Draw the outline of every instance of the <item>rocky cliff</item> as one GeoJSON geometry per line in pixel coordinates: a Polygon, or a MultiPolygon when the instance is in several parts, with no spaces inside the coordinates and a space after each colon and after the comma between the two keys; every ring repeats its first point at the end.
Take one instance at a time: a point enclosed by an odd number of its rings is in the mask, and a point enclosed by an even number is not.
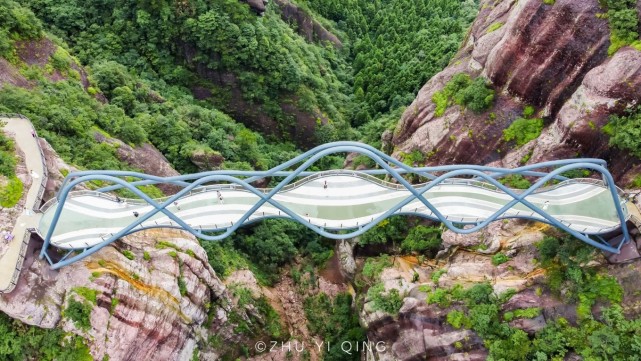
{"type": "Polygon", "coordinates": [[[26,323],[48,328],[57,327],[79,334],[87,339],[94,359],[108,358],[118,360],[148,360],[153,359],[170,360],[187,359],[193,354],[197,342],[203,335],[208,313],[215,315],[214,324],[223,324],[226,311],[223,305],[229,304],[224,285],[220,282],[207,262],[207,256],[194,239],[177,232],[148,232],[131,237],[121,243],[104,249],[96,255],[59,271],[52,271],[47,263],[37,258],[35,253],[29,252],[16,289],[10,294],[0,297],[0,307],[3,312],[26,323]],[[71,299],[89,306],[89,326],[85,327],[70,317],[71,299]],[[162,239],[176,247],[157,248],[157,244],[162,239]]]}
{"type": "Polygon", "coordinates": [[[598,0],[559,0],[550,5],[540,0],[504,1],[482,1],[479,14],[460,50],[448,67],[431,79],[420,91],[416,99],[406,110],[392,136],[384,139],[395,149],[395,154],[417,150],[430,156],[427,164],[462,163],[496,163],[506,166],[515,166],[530,152],[528,163],[576,156],[599,157],[611,161],[614,175],[626,181],[638,171],[640,162],[626,153],[608,147],[607,137],[601,129],[607,122],[609,116],[641,101],[641,51],[631,47],[622,48],[612,56],[607,56],[611,33],[598,0]],[[486,112],[478,113],[455,106],[450,107],[440,116],[435,113],[436,106],[432,98],[458,72],[488,78],[496,92],[494,104],[486,112]],[[503,130],[519,117],[526,105],[533,106],[545,123],[545,128],[540,137],[518,149],[503,139],[503,130]]]}
{"type": "MultiPolygon", "coordinates": [[[[536,245],[547,235],[559,235],[556,230],[546,225],[517,220],[504,222],[496,222],[477,234],[459,235],[448,230],[443,233],[443,249],[434,261],[420,261],[415,257],[396,257],[393,264],[383,270],[378,280],[384,285],[385,293],[397,289],[402,299],[399,311],[391,314],[376,308],[375,302],[369,295],[365,297],[360,313],[361,322],[367,329],[368,341],[385,344],[384,349],[367,354],[367,360],[404,360],[485,360],[488,356],[487,346],[476,332],[466,327],[454,326],[448,314],[453,311],[460,311],[464,308],[461,302],[432,298],[438,290],[462,288],[469,289],[474,285],[485,284],[491,285],[491,291],[499,297],[512,294],[499,307],[498,311],[513,329],[520,329],[531,336],[561,317],[572,324],[578,324],[577,304],[566,302],[550,291],[546,271],[537,260],[540,256],[536,245]],[[536,315],[509,320],[511,315],[538,307],[536,315]],[[499,253],[507,255],[506,262],[496,265],[492,256],[499,253]]],[[[637,317],[641,314],[639,307],[641,297],[638,293],[639,262],[629,265],[609,265],[602,255],[597,255],[589,264],[604,274],[610,274],[622,285],[624,292],[621,304],[629,317],[637,317]]],[[[592,306],[593,313],[598,314],[601,304],[592,306]]],[[[641,245],[641,237],[636,236],[636,243],[641,245]]]]}

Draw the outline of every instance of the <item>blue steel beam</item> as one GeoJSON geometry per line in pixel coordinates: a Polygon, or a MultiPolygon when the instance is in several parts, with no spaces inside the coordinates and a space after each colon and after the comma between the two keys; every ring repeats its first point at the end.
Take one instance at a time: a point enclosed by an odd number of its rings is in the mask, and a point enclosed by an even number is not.
{"type": "Polygon", "coordinates": [[[215,171],[165,178],[133,172],[119,171],[87,171],[70,173],[66,178],[57,196],[58,203],[41,252],[41,258],[45,256],[66,201],[71,190],[79,184],[93,180],[113,182],[114,186],[100,188],[102,192],[123,188],[128,189],[154,207],[153,211],[146,213],[124,228],[104,241],[85,250],[80,254],[53,264],[53,268],[62,267],[92,254],[121,237],[146,228],[140,225],[160,211],[177,224],[176,228],[181,228],[204,240],[215,241],[225,238],[242,226],[255,221],[248,222],[249,217],[266,202],[283,212],[288,217],[306,226],[322,236],[334,239],[352,238],[362,234],[390,216],[399,213],[402,207],[417,199],[433,213],[433,217],[415,212],[400,212],[404,214],[413,214],[439,221],[456,233],[469,234],[477,231],[495,220],[505,218],[520,218],[540,220],[531,216],[514,216],[502,217],[503,213],[518,203],[522,204],[543,218],[545,222],[555,226],[593,246],[612,253],[618,253],[621,245],[630,240],[626,227],[622,227],[624,238],[618,247],[602,244],[572,229],[525,199],[529,195],[550,181],[567,179],[560,174],[573,169],[589,169],[601,173],[612,197],[618,217],[623,226],[626,220],[613,178],[605,167],[606,162],[599,159],[575,159],[552,161],[511,169],[472,165],[455,165],[413,168],[365,144],[350,142],[337,142],[319,146],[268,171],[215,171]],[[382,168],[361,172],[367,174],[384,174],[392,177],[409,191],[411,195],[369,223],[347,233],[337,234],[310,223],[272,198],[277,193],[296,178],[314,174],[306,170],[319,159],[331,153],[356,152],[367,156],[382,168]],[[225,182],[237,184],[260,198],[234,225],[224,229],[195,230],[166,208],[195,188],[211,182],[225,182]],[[473,176],[495,186],[513,199],[491,216],[469,228],[460,228],[441,214],[422,194],[446,180],[458,176],[473,176]],[[136,188],[137,185],[167,183],[183,187],[183,189],[160,204],[136,188]],[[508,174],[518,174],[540,178],[536,183],[521,193],[517,193],[495,180],[508,174]],[[256,180],[273,176],[286,177],[266,194],[249,184],[256,180]],[[413,173],[431,180],[428,184],[416,190],[401,174],[413,173]],[[558,167],[548,174],[535,169],[558,167]],[[128,182],[118,177],[134,177],[141,181],[128,182]],[[223,231],[220,235],[208,235],[202,232],[223,231]],[[294,171],[286,170],[302,162],[294,171]],[[445,173],[439,176],[435,173],[445,173]]]}

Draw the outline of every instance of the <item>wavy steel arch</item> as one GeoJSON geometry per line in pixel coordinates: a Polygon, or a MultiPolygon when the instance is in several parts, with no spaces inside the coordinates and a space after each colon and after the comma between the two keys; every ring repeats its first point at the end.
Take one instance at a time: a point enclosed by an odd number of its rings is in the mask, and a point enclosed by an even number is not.
{"type": "Polygon", "coordinates": [[[617,188],[604,160],[587,158],[552,161],[510,169],[473,165],[454,165],[413,168],[368,145],[354,142],[335,142],[319,146],[267,171],[234,171],[220,170],[165,178],[127,171],[85,171],[70,173],[65,179],[56,197],[58,203],[40,255],[41,259],[45,256],[55,269],[72,263],[90,255],[118,239],[134,232],[155,227],[140,225],[160,211],[175,222],[178,226],[161,226],[183,229],[202,239],[210,241],[222,240],[242,226],[259,219],[249,221],[249,217],[263,205],[267,203],[283,212],[286,216],[268,216],[259,218],[290,218],[304,225],[322,236],[334,239],[345,239],[359,236],[390,216],[396,214],[416,215],[442,222],[448,229],[461,234],[469,234],[477,231],[498,219],[509,218],[522,218],[540,221],[556,226],[584,242],[607,252],[618,253],[622,245],[630,239],[627,228],[622,226],[624,238],[615,248],[600,238],[597,242],[586,235],[576,231],[525,199],[543,186],[550,180],[569,180],[560,174],[573,169],[590,169],[602,174],[604,183],[611,195],[621,224],[625,224],[627,215],[623,210],[617,188]],[[382,168],[359,172],[370,175],[389,175],[408,190],[411,195],[370,222],[345,233],[334,233],[311,223],[271,198],[298,177],[314,175],[319,173],[306,170],[319,159],[332,153],[356,152],[367,156],[382,168]],[[76,185],[93,180],[112,181],[114,185],[101,188],[97,192],[106,192],[126,188],[151,205],[153,210],[135,219],[132,223],[99,244],[82,249],[80,253],[72,256],[70,251],[59,262],[53,262],[47,253],[53,233],[70,192],[76,185]],[[238,185],[259,197],[259,201],[240,217],[238,222],[226,228],[212,229],[194,229],[166,208],[175,201],[188,194],[195,188],[211,182],[227,182],[238,185]],[[475,225],[469,228],[458,227],[434,207],[422,194],[446,180],[458,176],[472,176],[496,187],[513,199],[485,220],[478,222],[462,222],[475,225]],[[181,191],[157,203],[135,186],[166,183],[184,187],[181,191]],[[538,181],[526,190],[517,192],[500,183],[495,179],[511,174],[538,177],[538,181]],[[249,184],[263,178],[272,176],[285,177],[278,185],[265,193],[249,184]],[[519,216],[502,215],[519,202],[540,216],[543,220],[526,214],[519,216]],[[430,215],[408,211],[401,211],[402,207],[417,199],[431,211],[430,215]],[[417,189],[400,175],[409,173],[430,179],[428,183],[417,189]],[[129,182],[118,177],[135,177],[142,180],[129,182]],[[547,174],[536,169],[558,167],[547,174]],[[302,162],[294,171],[285,170],[302,162]],[[214,231],[223,231],[216,235],[205,234],[214,231]],[[434,173],[444,173],[439,176],[434,173]]]}

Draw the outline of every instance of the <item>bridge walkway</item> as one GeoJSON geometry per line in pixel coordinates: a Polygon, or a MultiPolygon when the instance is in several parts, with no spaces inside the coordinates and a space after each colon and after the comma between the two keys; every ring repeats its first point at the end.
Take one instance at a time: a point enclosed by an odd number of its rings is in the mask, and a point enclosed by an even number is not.
{"type": "MultiPolygon", "coordinates": [[[[16,146],[24,153],[26,166],[32,181],[30,186],[26,193],[25,210],[17,219],[11,232],[14,237],[10,242],[6,251],[0,258],[0,293],[9,293],[15,288],[20,272],[32,231],[37,228],[41,218],[41,214],[33,210],[39,209],[48,175],[45,165],[44,156],[34,129],[30,121],[24,117],[15,114],[10,118],[5,118],[0,114],[0,120],[6,122],[4,130],[14,138],[16,146]]],[[[0,242],[6,242],[3,238],[0,242]]]]}

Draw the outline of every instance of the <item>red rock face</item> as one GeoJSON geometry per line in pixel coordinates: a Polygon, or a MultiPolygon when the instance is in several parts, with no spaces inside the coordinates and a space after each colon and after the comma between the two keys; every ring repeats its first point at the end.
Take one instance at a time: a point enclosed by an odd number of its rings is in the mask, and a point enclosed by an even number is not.
{"type": "MultiPolygon", "coordinates": [[[[386,146],[398,156],[416,150],[431,156],[425,164],[463,163],[488,164],[510,167],[521,165],[521,160],[530,158],[528,163],[554,159],[582,156],[607,159],[614,176],[625,184],[636,170],[641,169],[641,162],[627,153],[610,147],[608,136],[601,131],[611,116],[641,101],[641,52],[630,47],[621,49],[612,57],[607,56],[610,35],[607,22],[596,15],[603,12],[597,0],[557,0],[554,5],[547,5],[539,0],[482,1],[478,16],[472,26],[466,42],[449,66],[429,80],[403,115],[392,137],[384,139],[386,146]],[[480,115],[453,105],[441,116],[435,116],[432,98],[454,75],[462,72],[475,76],[485,76],[492,82],[496,92],[496,99],[492,108],[480,115]],[[503,140],[503,130],[519,117],[525,105],[535,105],[539,117],[544,117],[546,127],[539,138],[520,148],[503,140]],[[504,24],[496,30],[492,31],[497,23],[504,24]]],[[[641,8],[641,0],[636,3],[641,8]]]]}
{"type": "Polygon", "coordinates": [[[293,3],[288,0],[274,0],[281,10],[281,16],[286,22],[295,23],[296,25],[296,31],[308,41],[328,42],[337,48],[342,48],[342,43],[339,38],[328,30],[321,24],[303,10],[293,3]]]}
{"type": "Polygon", "coordinates": [[[240,0],[249,4],[250,8],[259,14],[262,14],[266,9],[265,4],[263,0],[240,0]]]}
{"type": "Polygon", "coordinates": [[[556,113],[563,103],[574,91],[587,71],[602,62],[607,56],[607,49],[609,45],[609,32],[606,20],[594,16],[602,10],[596,0],[558,0],[553,7],[544,5],[542,1],[526,1],[523,6],[518,6],[510,16],[506,25],[506,34],[495,48],[496,50],[488,59],[486,70],[489,77],[497,87],[504,87],[511,93],[538,107],[547,106],[549,115],[556,113]]]}
{"type": "Polygon", "coordinates": [[[622,151],[609,146],[609,137],[601,130],[609,121],[610,114],[619,113],[630,104],[635,104],[641,101],[641,52],[629,47],[620,50],[601,65],[591,70],[585,77],[581,85],[561,109],[555,121],[536,141],[531,161],[541,161],[562,158],[572,153],[590,157],[604,158],[610,162],[610,168],[614,175],[622,180],[623,185],[630,180],[633,169],[640,164],[639,160],[622,151]]]}

